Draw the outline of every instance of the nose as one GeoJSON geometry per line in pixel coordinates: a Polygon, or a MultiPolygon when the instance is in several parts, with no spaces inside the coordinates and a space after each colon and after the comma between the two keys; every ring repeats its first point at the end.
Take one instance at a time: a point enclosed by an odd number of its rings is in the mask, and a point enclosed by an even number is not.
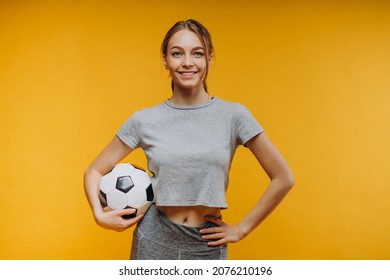
{"type": "Polygon", "coordinates": [[[194,64],[192,60],[192,59],[191,55],[185,55],[182,65],[184,67],[192,67],[194,64]]]}

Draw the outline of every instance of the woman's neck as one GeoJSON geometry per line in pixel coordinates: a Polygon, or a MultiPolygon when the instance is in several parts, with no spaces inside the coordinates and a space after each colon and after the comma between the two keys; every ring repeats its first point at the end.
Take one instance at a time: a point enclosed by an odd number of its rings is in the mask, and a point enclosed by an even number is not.
{"type": "Polygon", "coordinates": [[[182,105],[186,106],[190,106],[195,105],[207,103],[210,99],[210,95],[205,91],[203,87],[201,89],[197,90],[184,90],[176,88],[173,90],[172,97],[169,99],[173,104],[182,106],[182,105]]]}

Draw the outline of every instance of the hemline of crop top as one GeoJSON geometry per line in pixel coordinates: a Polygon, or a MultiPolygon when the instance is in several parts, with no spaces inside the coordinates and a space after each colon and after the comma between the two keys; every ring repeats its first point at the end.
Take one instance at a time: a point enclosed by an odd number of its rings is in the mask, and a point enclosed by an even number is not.
{"type": "Polygon", "coordinates": [[[148,162],[148,168],[152,175],[152,184],[155,195],[155,204],[162,206],[194,206],[201,205],[210,207],[227,208],[226,193],[229,181],[229,174],[231,163],[237,147],[244,144],[253,137],[265,131],[247,109],[238,103],[233,103],[214,97],[208,103],[192,106],[178,106],[167,100],[155,106],[137,111],[118,129],[117,135],[123,142],[133,149],[142,148],[146,155],[148,162]]]}

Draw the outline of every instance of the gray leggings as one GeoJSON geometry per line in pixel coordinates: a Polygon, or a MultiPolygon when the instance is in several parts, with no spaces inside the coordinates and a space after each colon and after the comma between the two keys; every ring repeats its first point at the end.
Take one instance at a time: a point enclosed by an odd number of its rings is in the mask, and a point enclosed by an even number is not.
{"type": "Polygon", "coordinates": [[[214,247],[208,246],[207,241],[203,240],[199,232],[201,228],[217,226],[209,221],[198,227],[191,227],[179,224],[173,222],[153,205],[152,205],[146,213],[142,220],[138,224],[134,232],[131,253],[131,259],[136,260],[222,260],[227,259],[227,244],[214,247]]]}

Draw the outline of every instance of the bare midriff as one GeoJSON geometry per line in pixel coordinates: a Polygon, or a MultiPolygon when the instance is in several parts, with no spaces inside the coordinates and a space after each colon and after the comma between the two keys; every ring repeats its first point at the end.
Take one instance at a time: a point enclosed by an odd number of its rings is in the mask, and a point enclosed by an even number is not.
{"type": "Polygon", "coordinates": [[[220,208],[209,207],[205,206],[156,206],[158,210],[168,217],[172,222],[188,226],[198,226],[206,223],[205,216],[210,216],[219,217],[221,216],[221,212],[220,208]]]}

